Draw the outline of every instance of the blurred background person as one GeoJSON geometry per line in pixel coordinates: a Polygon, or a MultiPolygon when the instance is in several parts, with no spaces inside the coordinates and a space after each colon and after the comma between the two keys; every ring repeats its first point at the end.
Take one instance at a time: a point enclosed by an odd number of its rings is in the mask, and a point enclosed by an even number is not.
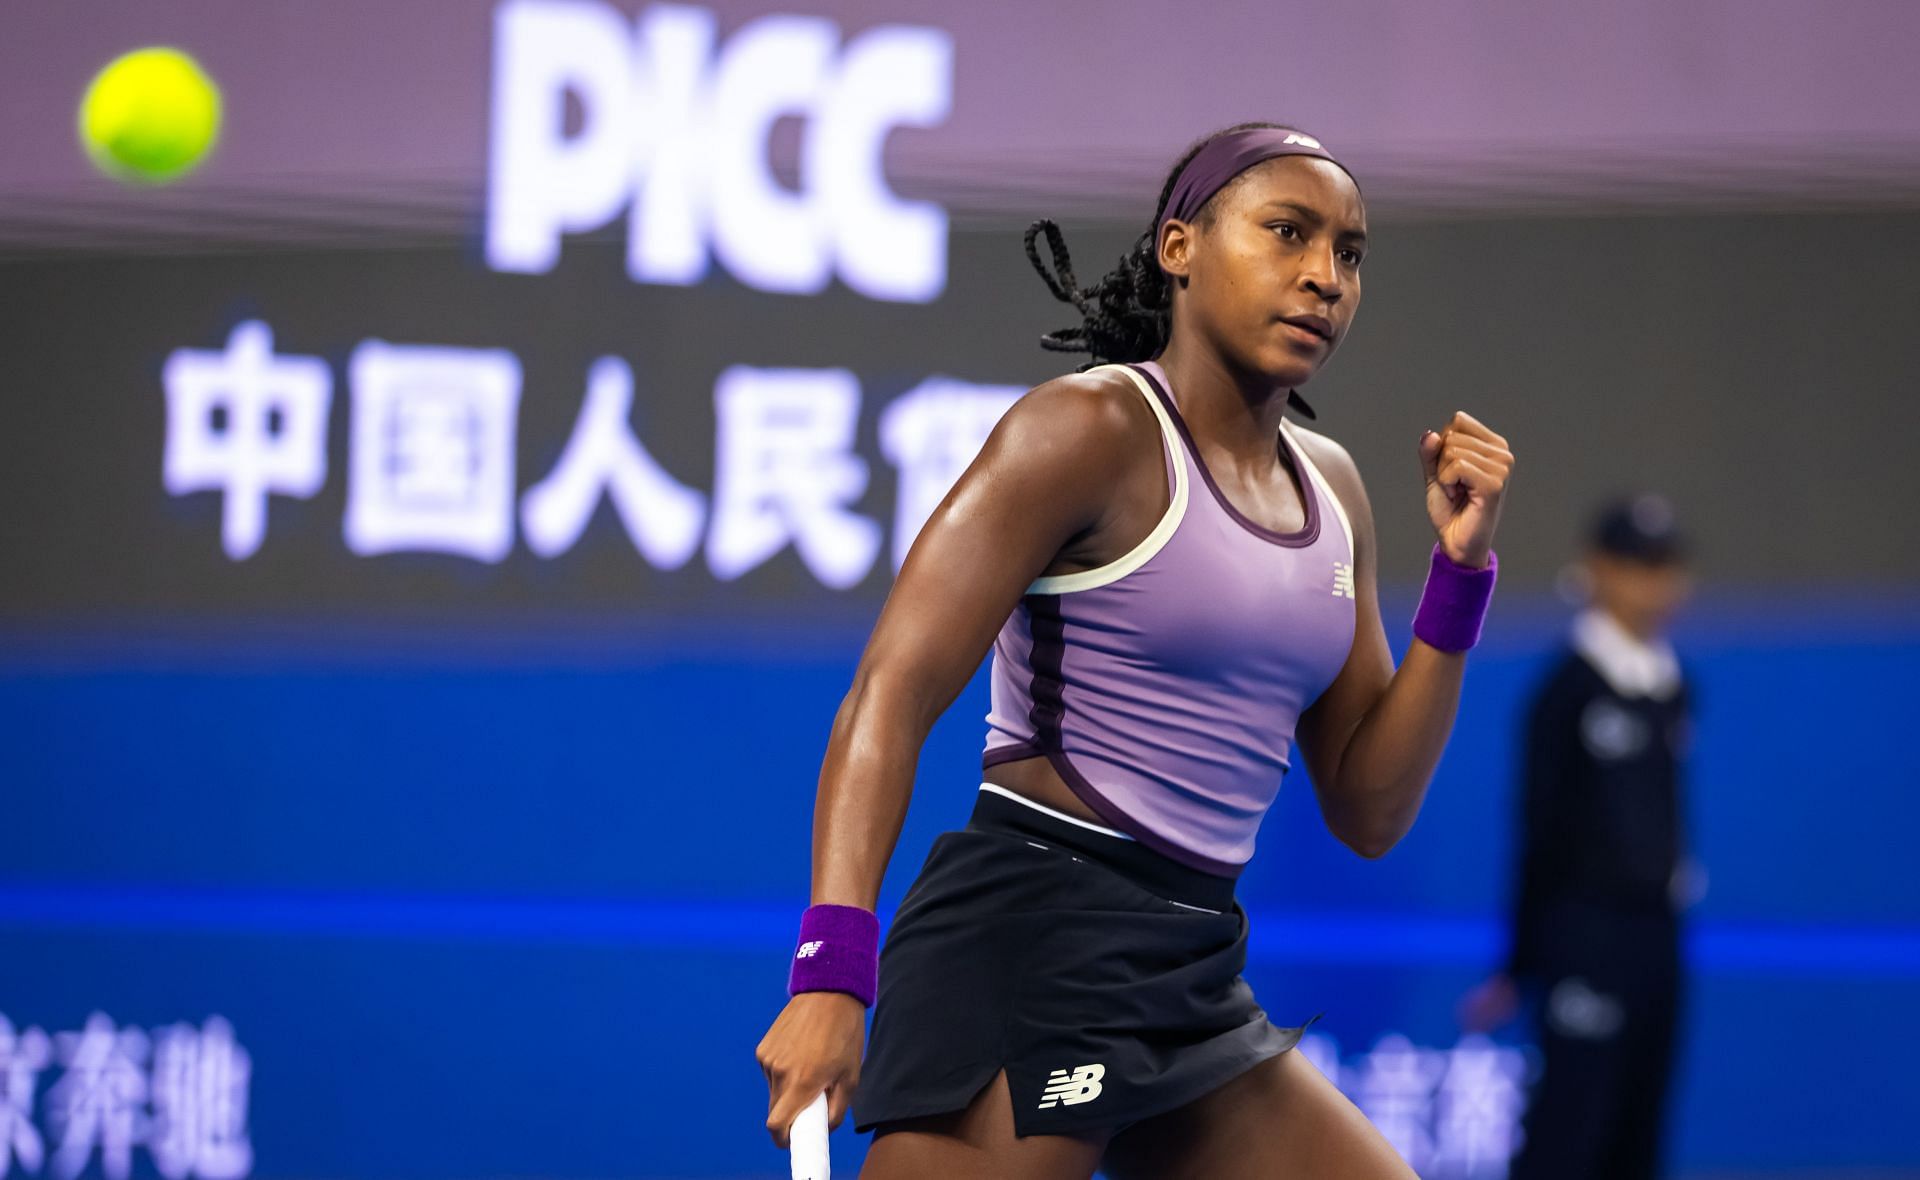
{"type": "Polygon", "coordinates": [[[1482,1032],[1511,1020],[1527,997],[1541,1057],[1512,1178],[1636,1180],[1659,1175],[1667,1099],[1682,1000],[1681,915],[1696,876],[1687,857],[1683,769],[1693,712],[1693,692],[1666,632],[1691,591],[1684,545],[1668,500],[1646,494],[1608,504],[1595,519],[1581,568],[1591,602],[1574,620],[1567,643],[1535,691],[1526,714],[1510,950],[1504,967],[1465,998],[1461,1022],[1482,1032]]]}

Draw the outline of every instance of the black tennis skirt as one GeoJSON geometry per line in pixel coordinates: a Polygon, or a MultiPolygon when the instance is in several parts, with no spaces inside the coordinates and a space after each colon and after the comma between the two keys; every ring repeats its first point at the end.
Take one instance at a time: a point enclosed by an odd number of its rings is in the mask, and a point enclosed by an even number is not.
{"type": "Polygon", "coordinates": [[[871,1039],[853,1109],[857,1129],[964,1109],[1002,1068],[1008,1076],[1018,1136],[1114,1130],[1185,1105],[1297,1043],[1304,1028],[1275,1028],[1240,975],[1246,959],[1248,921],[1233,896],[1234,882],[1184,866],[1129,839],[1079,826],[1054,814],[983,789],[966,829],[940,835],[896,916],[882,950],[871,1039]]]}

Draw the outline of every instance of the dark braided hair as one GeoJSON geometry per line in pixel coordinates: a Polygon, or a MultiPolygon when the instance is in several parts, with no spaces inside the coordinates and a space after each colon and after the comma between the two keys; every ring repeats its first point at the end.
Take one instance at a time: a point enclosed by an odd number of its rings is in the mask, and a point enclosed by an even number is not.
{"type": "MultiPolygon", "coordinates": [[[[1171,332],[1171,287],[1157,260],[1157,233],[1178,177],[1199,151],[1218,136],[1246,130],[1278,127],[1274,123],[1248,122],[1218,131],[1194,143],[1171,169],[1164,184],[1151,223],[1113,269],[1090,287],[1078,288],[1062,233],[1055,221],[1044,219],[1034,222],[1025,232],[1024,245],[1029,260],[1054,297],[1077,308],[1083,316],[1082,325],[1047,333],[1041,337],[1041,347],[1050,351],[1090,353],[1092,358],[1081,370],[1108,363],[1133,363],[1151,359],[1165,348],[1171,332]],[[1045,236],[1053,264],[1050,272],[1039,256],[1036,239],[1045,236]]],[[[1213,205],[1211,199],[1198,216],[1204,219],[1213,205]]]]}

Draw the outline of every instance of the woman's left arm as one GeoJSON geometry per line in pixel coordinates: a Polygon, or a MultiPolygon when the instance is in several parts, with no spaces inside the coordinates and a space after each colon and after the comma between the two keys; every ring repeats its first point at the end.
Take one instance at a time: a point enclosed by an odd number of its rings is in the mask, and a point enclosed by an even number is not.
{"type": "MultiPolygon", "coordinates": [[[[1466,653],[1441,651],[1415,637],[1397,670],[1382,627],[1377,597],[1377,552],[1373,519],[1365,489],[1349,454],[1329,440],[1309,434],[1311,454],[1346,509],[1354,535],[1356,630],[1350,655],[1335,682],[1302,715],[1296,733],[1325,821],[1335,836],[1364,857],[1380,857],[1411,829],[1449,736],[1458,705],[1466,653]]],[[[1444,555],[1461,566],[1479,570],[1487,566],[1513,459],[1505,439],[1465,413],[1457,413],[1443,431],[1424,433],[1420,442],[1428,511],[1444,555]]]]}

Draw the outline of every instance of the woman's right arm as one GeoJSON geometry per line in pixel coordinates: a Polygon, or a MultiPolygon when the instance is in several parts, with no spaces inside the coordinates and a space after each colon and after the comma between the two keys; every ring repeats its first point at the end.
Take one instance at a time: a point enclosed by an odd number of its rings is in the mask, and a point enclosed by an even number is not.
{"type": "MultiPolygon", "coordinates": [[[[881,881],[904,820],[921,745],[932,726],[970,679],[999,630],[1033,579],[1058,566],[1099,565],[1100,554],[1087,549],[1134,497],[1115,494],[1146,475],[1165,483],[1159,454],[1140,447],[1142,429],[1157,431],[1145,402],[1124,375],[1094,374],[1060,378],[1036,389],[1014,405],[920,532],[895,582],[835,720],[819,782],[813,825],[812,903],[875,908],[881,881]]],[[[844,1116],[857,1078],[865,1026],[860,1000],[838,992],[806,992],[792,998],[756,1052],[771,1087],[767,1128],[783,1147],[792,1119],[822,1090],[827,1091],[833,1126],[844,1116]]]]}

